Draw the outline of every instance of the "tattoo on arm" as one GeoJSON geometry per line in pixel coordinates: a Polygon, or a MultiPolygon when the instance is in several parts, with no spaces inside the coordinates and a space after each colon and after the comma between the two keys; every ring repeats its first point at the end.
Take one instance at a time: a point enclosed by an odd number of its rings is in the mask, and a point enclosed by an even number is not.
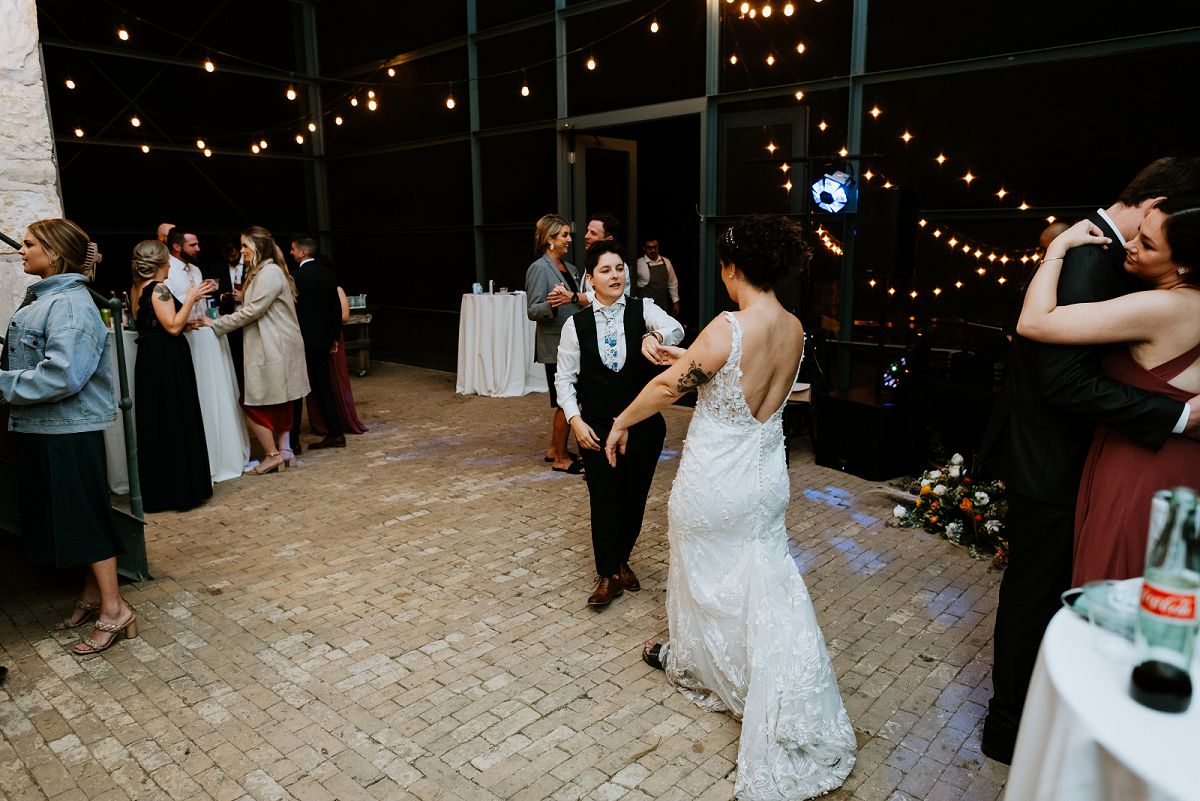
{"type": "Polygon", "coordinates": [[[164,301],[168,301],[173,297],[170,290],[165,283],[158,283],[155,289],[158,299],[164,301]]]}
{"type": "Polygon", "coordinates": [[[677,392],[681,395],[693,390],[710,379],[712,374],[707,373],[693,360],[688,368],[679,378],[676,386],[677,392]]]}

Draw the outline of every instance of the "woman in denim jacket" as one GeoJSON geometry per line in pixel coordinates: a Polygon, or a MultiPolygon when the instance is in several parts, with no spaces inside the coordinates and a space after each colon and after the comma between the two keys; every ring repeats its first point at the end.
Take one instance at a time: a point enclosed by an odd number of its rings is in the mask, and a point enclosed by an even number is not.
{"type": "Polygon", "coordinates": [[[9,428],[19,443],[20,511],[27,559],[61,568],[89,564],[81,597],[71,615],[56,625],[56,629],[76,628],[96,618],[92,633],[73,648],[77,655],[97,654],[111,646],[121,635],[131,638],[137,634],[134,613],[119,594],[115,556],[123,552],[110,515],[103,434],[116,417],[106,329],[86,286],[100,258],[95,245],[77,225],[63,218],[34,222],[25,235],[21,252],[25,272],[42,279],[31,287],[9,325],[0,365],[0,402],[9,406],[9,428]]]}

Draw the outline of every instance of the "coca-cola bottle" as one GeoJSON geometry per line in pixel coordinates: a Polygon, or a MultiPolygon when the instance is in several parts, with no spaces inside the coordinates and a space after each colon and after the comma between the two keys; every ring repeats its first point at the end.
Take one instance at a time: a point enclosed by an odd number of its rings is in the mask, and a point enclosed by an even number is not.
{"type": "Polygon", "coordinates": [[[1164,712],[1181,712],[1189,708],[1192,692],[1192,683],[1189,674],[1197,628],[1197,592],[1200,587],[1200,542],[1198,538],[1197,496],[1195,490],[1179,487],[1156,493],[1152,503],[1147,557],[1135,638],[1137,653],[1130,688],[1131,697],[1145,706],[1164,712]]]}

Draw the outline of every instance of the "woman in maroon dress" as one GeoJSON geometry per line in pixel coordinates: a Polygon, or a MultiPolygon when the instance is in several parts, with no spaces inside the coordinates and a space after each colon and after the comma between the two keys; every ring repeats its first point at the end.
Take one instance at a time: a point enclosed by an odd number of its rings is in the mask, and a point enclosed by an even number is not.
{"type": "MultiPolygon", "coordinates": [[[[367,432],[367,428],[358,417],[352,391],[345,352],[345,342],[343,334],[339,332],[336,350],[330,356],[330,365],[331,383],[343,433],[360,434],[367,432]]],[[[310,426],[316,435],[326,435],[325,422],[314,396],[310,394],[307,399],[307,408],[310,426]]],[[[339,285],[337,289],[341,305],[341,320],[343,325],[349,320],[350,314],[349,302],[344,290],[339,285]]]]}
{"type": "MultiPolygon", "coordinates": [[[[1119,381],[1193,404],[1200,388],[1200,197],[1167,199],[1147,215],[1134,241],[1126,243],[1125,269],[1150,288],[1103,302],[1056,306],[1056,290],[1063,257],[1069,248],[1085,244],[1109,244],[1096,225],[1083,220],[1054,240],[1029,287],[1018,326],[1019,334],[1040,342],[1063,344],[1118,344],[1104,353],[1104,371],[1119,381]]],[[[1200,487],[1200,441],[1176,435],[1155,451],[1102,424],[1097,427],[1081,481],[1076,510],[1073,582],[1077,586],[1096,579],[1124,579],[1143,575],[1151,498],[1157,490],[1180,485],[1200,487]]]]}

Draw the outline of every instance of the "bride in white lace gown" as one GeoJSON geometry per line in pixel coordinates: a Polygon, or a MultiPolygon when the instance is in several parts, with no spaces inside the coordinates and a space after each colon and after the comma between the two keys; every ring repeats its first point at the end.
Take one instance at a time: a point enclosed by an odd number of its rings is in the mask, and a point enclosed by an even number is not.
{"type": "Polygon", "coordinates": [[[606,446],[611,460],[618,457],[628,427],[667,405],[692,388],[698,388],[698,399],[669,503],[670,562],[667,595],[670,640],[660,645],[648,643],[642,657],[653,666],[665,669],[668,680],[703,710],[728,711],[742,722],[734,796],[742,801],[813,798],[841,786],[854,765],[856,743],[805,583],[789,553],[785,518],[790,492],[784,452],[782,413],[802,356],[803,328],[778,302],[771,287],[804,254],[798,226],[782,217],[754,216],[727,230],[718,247],[723,281],[740,310],[714,319],[690,349],[660,348],[660,361],[671,364],[616,420],[606,446]]]}

